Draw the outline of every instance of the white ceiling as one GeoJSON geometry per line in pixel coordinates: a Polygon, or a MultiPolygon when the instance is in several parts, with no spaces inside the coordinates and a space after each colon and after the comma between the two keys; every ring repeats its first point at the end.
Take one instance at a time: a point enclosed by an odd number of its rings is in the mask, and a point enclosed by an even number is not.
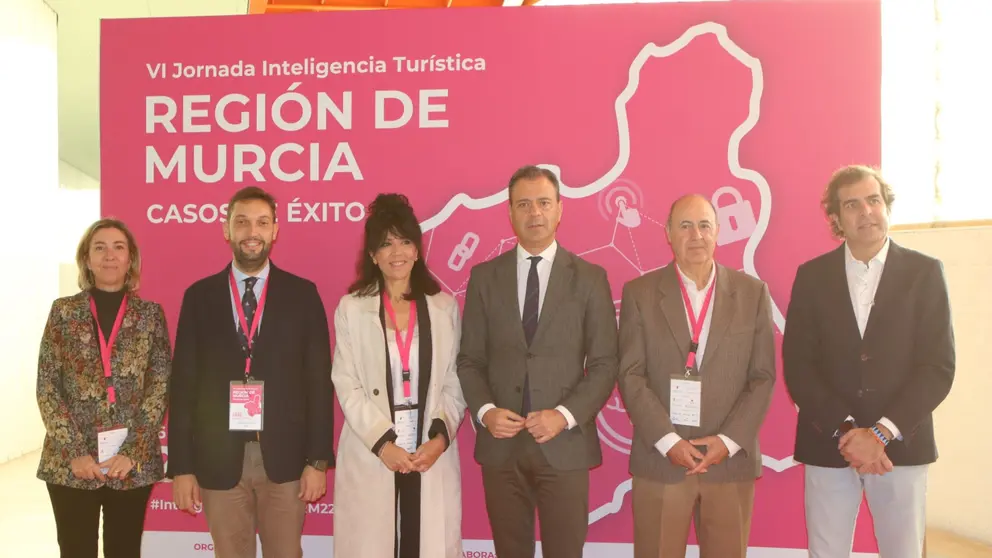
{"type": "Polygon", "coordinates": [[[118,18],[197,16],[247,13],[248,0],[45,0],[58,13],[58,81],[59,139],[60,159],[75,167],[98,182],[100,177],[99,120],[99,23],[101,19],[118,18]]]}

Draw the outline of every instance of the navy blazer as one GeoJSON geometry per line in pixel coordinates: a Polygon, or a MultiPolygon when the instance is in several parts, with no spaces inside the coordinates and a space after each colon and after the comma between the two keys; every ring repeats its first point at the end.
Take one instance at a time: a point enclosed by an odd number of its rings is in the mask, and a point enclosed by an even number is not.
{"type": "MultiPolygon", "coordinates": [[[[262,321],[253,346],[251,376],[264,382],[264,430],[258,435],[268,478],[277,484],[299,479],[308,460],[326,460],[333,467],[333,393],[329,329],[325,309],[314,283],[278,268],[271,261],[262,321]]],[[[245,358],[232,311],[229,264],[219,273],[197,281],[185,291],[177,325],[168,426],[169,446],[168,477],[194,473],[201,488],[223,490],[233,488],[241,479],[245,441],[256,439],[255,432],[229,431],[229,382],[244,379],[245,358]]]]}
{"type": "Polygon", "coordinates": [[[826,467],[847,467],[834,434],[848,416],[853,416],[859,427],[869,427],[885,416],[897,426],[904,439],[892,441],[885,451],[894,465],[923,465],[937,460],[932,413],[949,393],[955,374],[955,346],[948,291],[941,261],[898,245],[890,239],[889,251],[863,338],[860,334],[849,293],[843,246],[799,266],[792,291],[783,339],[783,363],[786,388],[799,409],[794,458],[801,463],[826,467]]]}

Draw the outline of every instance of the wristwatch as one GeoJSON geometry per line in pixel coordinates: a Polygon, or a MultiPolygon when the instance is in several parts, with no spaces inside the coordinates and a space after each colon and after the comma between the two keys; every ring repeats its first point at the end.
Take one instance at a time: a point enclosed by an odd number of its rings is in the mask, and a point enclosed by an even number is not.
{"type": "Polygon", "coordinates": [[[327,460],[310,460],[306,463],[308,465],[318,470],[318,471],[325,472],[327,469],[328,464],[327,460]]]}
{"type": "Polygon", "coordinates": [[[879,442],[884,446],[888,446],[891,440],[886,436],[882,433],[877,424],[871,428],[871,431],[879,442]]]}
{"type": "Polygon", "coordinates": [[[843,422],[835,432],[834,434],[834,438],[842,436],[857,426],[853,419],[848,419],[843,422]]]}

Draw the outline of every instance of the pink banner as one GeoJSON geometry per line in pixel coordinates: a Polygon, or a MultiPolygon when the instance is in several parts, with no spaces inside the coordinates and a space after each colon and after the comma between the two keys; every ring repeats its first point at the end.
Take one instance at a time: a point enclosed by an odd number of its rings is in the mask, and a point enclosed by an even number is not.
{"type": "MultiPolygon", "coordinates": [[[[124,218],[134,229],[144,255],[143,296],[163,303],[174,331],[183,290],[198,278],[219,271],[231,258],[220,229],[229,195],[245,185],[258,184],[275,193],[282,230],[272,256],[280,266],[316,281],[330,315],[351,280],[366,206],[378,192],[399,191],[409,196],[423,223],[428,264],[447,290],[461,297],[472,266],[514,247],[505,207],[505,182],[516,168],[528,162],[550,166],[561,175],[564,211],[559,238],[563,247],[607,268],[618,305],[623,283],[670,261],[663,228],[671,200],[690,191],[710,196],[719,209],[722,230],[716,257],[723,263],[760,277],[770,285],[779,332],[797,264],[833,246],[818,204],[821,189],[833,169],[852,162],[877,163],[880,158],[880,9],[877,1],[759,2],[386,11],[182,19],[103,20],[101,41],[102,213],[124,218]]],[[[758,556],[806,556],[770,550],[806,548],[801,467],[792,461],[795,410],[781,380],[761,438],[765,468],[757,487],[751,544],[758,556]]],[[[618,396],[598,416],[605,463],[592,473],[588,556],[630,556],[632,535],[628,467],[631,427],[618,396]]],[[[203,517],[181,514],[171,506],[171,487],[166,482],[155,489],[147,520],[147,556],[201,556],[212,549],[203,517]]],[[[478,464],[471,458],[475,432],[467,420],[461,432],[466,556],[493,556],[478,464]]],[[[333,531],[333,472],[327,497],[310,508],[305,529],[307,551],[327,556],[333,531]]],[[[868,512],[863,508],[855,551],[875,552],[868,512]]]]}

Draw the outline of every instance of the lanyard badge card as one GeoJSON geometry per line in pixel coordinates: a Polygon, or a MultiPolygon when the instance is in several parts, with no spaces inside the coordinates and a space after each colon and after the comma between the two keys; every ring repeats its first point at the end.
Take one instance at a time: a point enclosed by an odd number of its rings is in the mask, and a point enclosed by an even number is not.
{"type": "Polygon", "coordinates": [[[409,453],[415,453],[418,445],[418,429],[419,417],[417,405],[412,404],[410,361],[414,328],[416,321],[416,305],[411,303],[405,341],[403,338],[396,323],[396,314],[387,293],[383,293],[383,303],[393,325],[402,367],[402,386],[405,403],[394,407],[394,425],[397,436],[395,444],[409,453]]]}
{"type": "Polygon", "coordinates": [[[252,355],[255,334],[259,324],[265,301],[268,285],[268,280],[264,284],[258,306],[253,316],[252,322],[249,327],[243,309],[236,299],[238,291],[232,270],[230,277],[231,287],[242,331],[246,332],[244,380],[230,382],[229,405],[229,429],[233,431],[262,431],[264,424],[264,382],[255,380],[251,375],[252,355]]]}
{"type": "Polygon", "coordinates": [[[669,412],[673,424],[682,426],[699,427],[701,423],[701,416],[702,382],[698,375],[693,375],[696,363],[696,355],[704,321],[715,289],[716,278],[707,293],[701,311],[697,316],[693,311],[686,288],[681,276],[679,275],[680,286],[686,310],[690,321],[692,337],[685,366],[684,374],[673,374],[670,381],[670,401],[669,412]]]}
{"type": "Polygon", "coordinates": [[[243,431],[262,431],[264,425],[263,414],[264,402],[264,386],[262,381],[232,381],[230,387],[230,417],[229,424],[230,430],[243,431]]]}
{"type": "MultiPolygon", "coordinates": [[[[112,350],[122,325],[127,306],[128,297],[124,295],[108,340],[106,340],[100,325],[94,300],[90,298],[90,309],[97,328],[97,334],[100,350],[102,368],[107,386],[107,405],[112,412],[115,408],[117,396],[114,385],[111,362],[112,350]]],[[[126,439],[128,434],[128,429],[122,425],[117,425],[108,429],[98,429],[97,433],[98,451],[98,462],[102,463],[116,455],[126,439]]],[[[101,471],[105,474],[110,470],[102,467],[101,471]]]]}

